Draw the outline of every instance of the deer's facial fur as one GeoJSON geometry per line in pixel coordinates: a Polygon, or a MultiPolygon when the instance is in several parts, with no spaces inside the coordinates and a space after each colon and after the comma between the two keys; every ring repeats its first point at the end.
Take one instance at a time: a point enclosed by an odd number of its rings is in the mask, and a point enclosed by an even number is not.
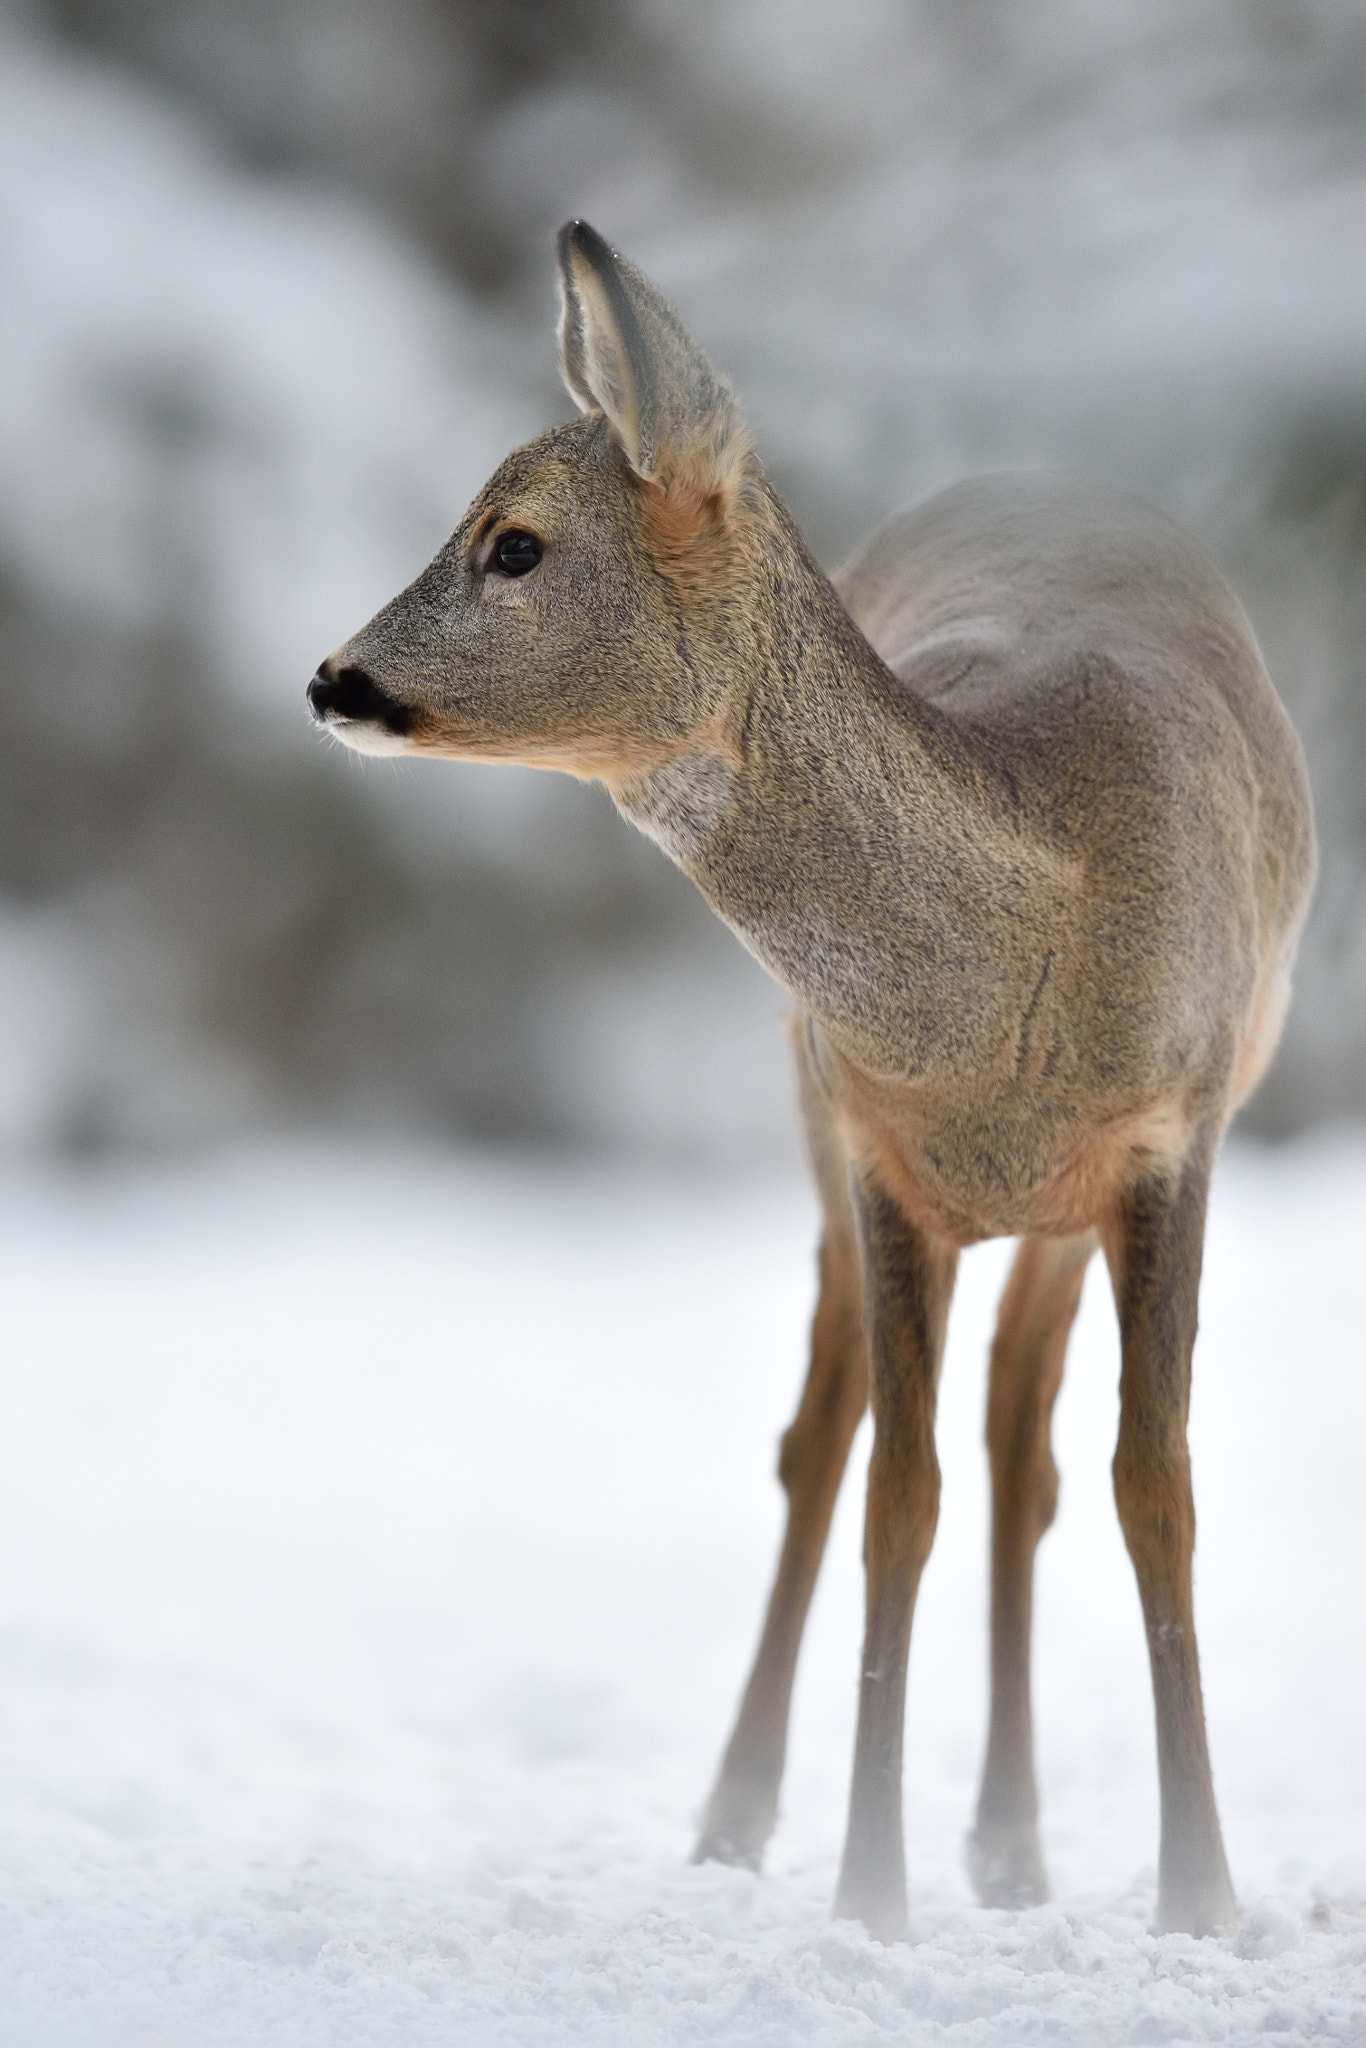
{"type": "Polygon", "coordinates": [[[323,665],[314,710],[339,739],[363,752],[410,752],[529,764],[602,779],[661,839],[694,837],[701,812],[684,785],[716,791],[728,692],[745,667],[736,636],[746,616],[747,530],[764,526],[771,506],[728,386],[654,287],[582,223],[571,223],[560,239],[564,379],[584,416],[535,440],[505,460],[429,568],[323,665]],[[523,575],[504,574],[498,564],[498,539],[512,530],[530,534],[541,544],[541,559],[523,575]],[[334,679],[359,678],[354,708],[334,679]],[[642,779],[668,772],[652,793],[642,779]]]}
{"type": "Polygon", "coordinates": [[[723,645],[728,546],[716,530],[719,509],[637,477],[608,421],[595,412],[553,430],[509,457],[477,498],[458,529],[425,571],[331,658],[330,670],[361,670],[402,714],[408,730],[399,736],[359,721],[335,724],[337,737],[362,751],[403,751],[555,768],[615,784],[649,774],[692,749],[699,733],[722,714],[734,649],[723,645]],[[540,561],[526,574],[509,577],[496,566],[499,537],[513,530],[533,534],[543,547],[540,561]],[[698,602],[699,586],[709,586],[716,603],[698,602]],[[708,633],[708,614],[717,614],[718,635],[708,633]]]}

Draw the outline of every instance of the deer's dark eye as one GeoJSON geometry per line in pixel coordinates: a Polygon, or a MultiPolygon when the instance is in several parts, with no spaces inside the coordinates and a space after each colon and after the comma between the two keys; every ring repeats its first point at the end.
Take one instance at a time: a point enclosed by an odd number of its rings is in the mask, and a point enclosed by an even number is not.
{"type": "Polygon", "coordinates": [[[493,557],[495,566],[505,574],[513,577],[522,576],[534,568],[542,558],[543,548],[541,541],[529,532],[514,529],[503,533],[498,540],[493,557]]]}

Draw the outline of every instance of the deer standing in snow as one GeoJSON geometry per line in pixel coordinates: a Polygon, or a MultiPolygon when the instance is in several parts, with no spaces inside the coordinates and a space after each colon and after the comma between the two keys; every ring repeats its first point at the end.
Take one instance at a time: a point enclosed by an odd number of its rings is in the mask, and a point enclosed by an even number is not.
{"type": "Polygon", "coordinates": [[[1012,1906],[1046,1897],[1032,1756],[1029,1648],[1034,1551],[1055,1510],[1050,1418],[1088,1257],[1103,1247],[1118,1309],[1123,1357],[1115,1500],[1140,1589],[1155,1697],[1161,1808],[1158,1925],[1204,1934],[1231,1926],[1235,1906],[1212,1789],[1192,1609],[1194,1519],[1186,1428],[1207,1190],[1220,1135],[1272,1056],[1315,861],[1304,761],[1238,602],[1190,536],[1136,499],[1071,483],[994,478],[957,487],[886,523],[833,583],[819,570],[759,466],[729,389],[659,292],[582,221],[560,233],[563,376],[583,412],[506,459],[428,569],[325,663],[308,689],[314,716],[354,748],[528,764],[600,780],[792,996],[800,1098],[825,1219],[809,1377],[779,1461],[789,1521],[756,1659],[696,1853],[756,1866],[775,1819],[797,1650],[851,1439],[870,1397],[875,1427],[865,1510],[866,1626],[850,1816],[835,1910],[891,1940],[907,1929],[900,1785],[907,1655],[914,1603],[937,1521],[936,1386],[959,1250],[989,1236],[1020,1238],[992,1349],[987,1429],[992,1490],[991,1728],[969,1863],[982,1901],[1012,1906]]]}

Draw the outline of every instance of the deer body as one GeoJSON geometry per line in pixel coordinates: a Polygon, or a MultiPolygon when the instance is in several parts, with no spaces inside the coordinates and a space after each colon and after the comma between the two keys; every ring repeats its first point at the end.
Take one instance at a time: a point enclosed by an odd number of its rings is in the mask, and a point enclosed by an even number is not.
{"type": "Polygon", "coordinates": [[[1314,863],[1303,762],[1238,603],[1188,535],[1139,501],[1079,485],[994,478],[958,487],[885,525],[831,585],[760,473],[726,387],[653,287],[579,222],[561,236],[564,371],[585,415],[508,459],[432,566],[322,669],[310,692],[317,716],[359,745],[531,762],[601,779],[794,998],[800,1098],[825,1219],[810,1378],[780,1463],[790,1518],[764,1634],[697,1853],[756,1863],[775,1816],[796,1651],[851,1437],[870,1394],[876,1428],[867,1508],[867,1629],[850,1821],[837,1907],[890,1938],[906,1926],[899,1784],[906,1658],[915,1593],[938,1515],[933,1403],[958,1250],[989,1235],[1022,1237],[993,1349],[987,1428],[993,1480],[992,1717],[971,1865],[984,1900],[1015,1904],[1045,1895],[1031,1755],[1028,1650],[1033,1553],[1057,1495],[1047,1428],[1088,1257],[1103,1244],[1120,1312],[1123,1364],[1115,1495],[1139,1582],[1153,1668],[1163,1812],[1158,1920],[1204,1932],[1229,1925],[1233,1910],[1206,1750],[1190,1592],[1194,1523],[1184,1431],[1207,1179],[1222,1130],[1274,1050],[1314,863]]]}
{"type": "Polygon", "coordinates": [[[859,637],[794,536],[775,521],[769,615],[739,671],[738,733],[636,782],[609,782],[622,808],[661,840],[722,916],[804,1007],[821,1075],[848,1121],[897,1154],[916,1213],[954,1240],[1092,1228],[1103,1155],[1129,1147],[1178,1151],[1191,1122],[1212,1114],[1222,1125],[1269,1052],[1287,979],[1286,940],[1297,924],[1302,873],[1246,858],[1298,757],[1238,606],[1186,534],[1139,501],[1073,484],[997,478],[954,489],[885,527],[840,579],[859,637]]]}

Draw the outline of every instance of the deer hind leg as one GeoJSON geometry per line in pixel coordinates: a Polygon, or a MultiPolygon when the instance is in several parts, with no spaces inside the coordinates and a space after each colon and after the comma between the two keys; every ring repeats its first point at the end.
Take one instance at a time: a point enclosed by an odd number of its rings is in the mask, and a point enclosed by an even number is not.
{"type": "Polygon", "coordinates": [[[938,1378],[958,1253],[914,1226],[872,1179],[862,1179],[856,1188],[875,1435],[869,1470],[865,1531],[866,1621],[849,1823],[835,1906],[836,1916],[860,1919],[874,1936],[887,1942],[906,1934],[906,1897],[901,1797],[906,1671],[914,1603],[937,1523],[940,1479],[933,1434],[938,1378]]]}
{"type": "Polygon", "coordinates": [[[1208,1934],[1232,1928],[1237,1914],[1213,1792],[1194,1628],[1191,1575],[1195,1523],[1187,1440],[1187,1420],[1208,1183],[1214,1144],[1198,1137],[1181,1169],[1172,1174],[1149,1173],[1131,1185],[1105,1238],[1121,1330],[1121,1418],[1113,1474],[1121,1526],[1136,1573],[1146,1629],[1155,1700],[1161,1815],[1157,1924],[1159,1929],[1208,1934]]]}
{"type": "Polygon", "coordinates": [[[981,1904],[1018,1908],[1046,1900],[1048,1888],[1038,1840],[1030,1687],[1030,1644],[1034,1550],[1055,1516],[1058,1482],[1050,1446],[1051,1415],[1063,1374],[1065,1352],[1095,1238],[1089,1235],[1057,1240],[1026,1239],[1020,1244],[1001,1303],[991,1357],[986,1433],[992,1481],[991,1702],[987,1752],[974,1830],[968,1841],[967,1864],[981,1904]]]}
{"type": "Polygon", "coordinates": [[[800,1642],[851,1443],[867,1404],[867,1370],[857,1245],[844,1153],[797,1038],[800,1097],[813,1168],[825,1215],[819,1258],[820,1289],[812,1328],[810,1365],[798,1411],[780,1446],[779,1477],[789,1499],[786,1532],[756,1656],[692,1860],[715,1860],[757,1868],[774,1824],[785,1757],[791,1694],[800,1642]]]}

